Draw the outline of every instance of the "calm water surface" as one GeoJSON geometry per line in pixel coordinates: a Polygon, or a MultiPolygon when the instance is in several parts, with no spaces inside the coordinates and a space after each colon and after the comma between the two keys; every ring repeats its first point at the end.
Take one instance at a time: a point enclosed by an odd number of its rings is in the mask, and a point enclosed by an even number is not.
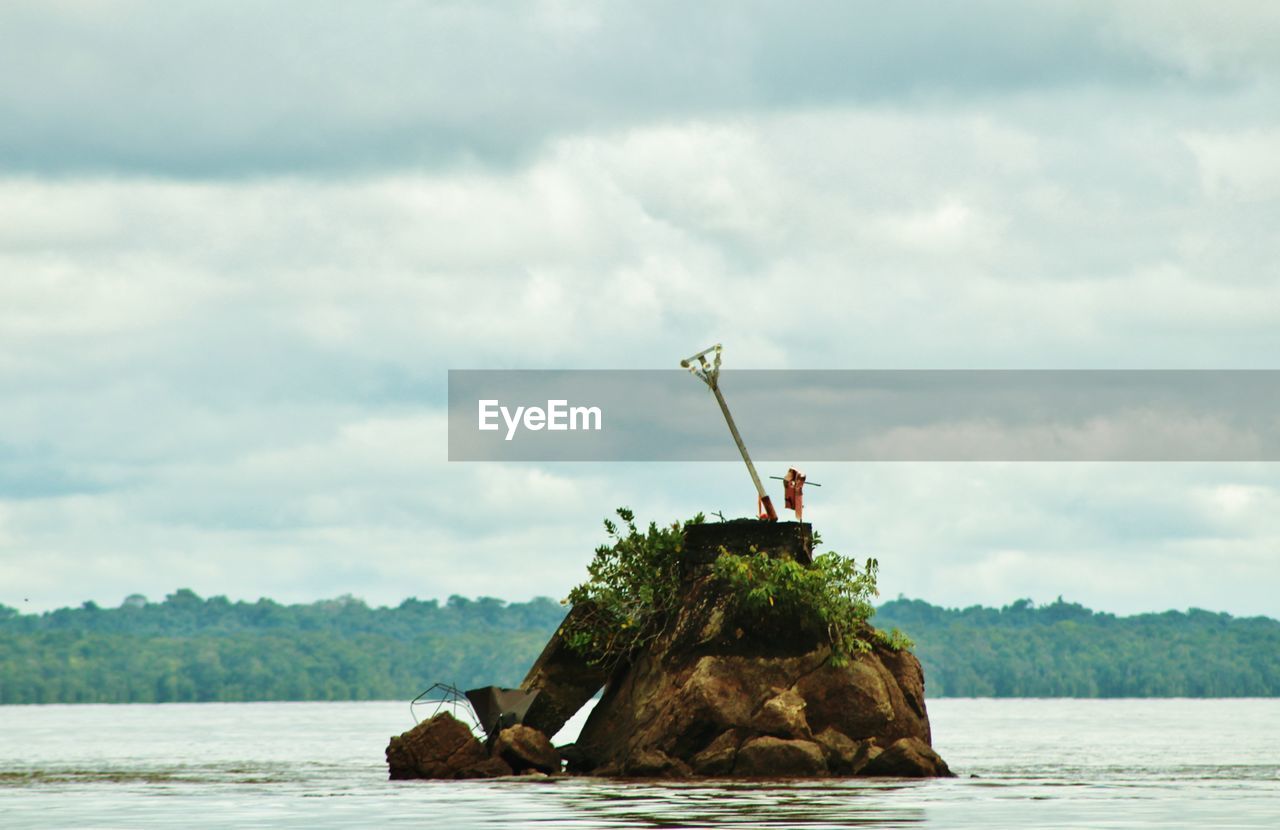
{"type": "MultiPolygon", "coordinates": [[[[314,703],[0,707],[0,827],[322,827],[385,826],[454,828],[783,827],[1131,828],[1147,827],[1280,828],[1280,700],[937,700],[929,702],[936,748],[963,778],[933,781],[882,780],[644,784],[575,779],[472,782],[389,782],[382,753],[389,737],[414,723],[404,703],[314,703]]],[[[572,723],[559,740],[572,738],[572,723]]]]}

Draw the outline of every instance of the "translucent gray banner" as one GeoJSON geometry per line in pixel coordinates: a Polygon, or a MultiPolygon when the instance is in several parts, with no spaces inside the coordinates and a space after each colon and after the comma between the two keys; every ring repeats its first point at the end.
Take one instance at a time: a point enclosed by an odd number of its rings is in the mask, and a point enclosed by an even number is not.
{"type": "MultiPolygon", "coordinates": [[[[1280,461],[1280,371],[1075,371],[911,370],[796,371],[724,370],[718,384],[753,458],[762,461],[1280,461]]],[[[448,437],[450,461],[732,461],[740,458],[713,392],[686,371],[525,371],[451,370],[448,383],[448,437]]]]}

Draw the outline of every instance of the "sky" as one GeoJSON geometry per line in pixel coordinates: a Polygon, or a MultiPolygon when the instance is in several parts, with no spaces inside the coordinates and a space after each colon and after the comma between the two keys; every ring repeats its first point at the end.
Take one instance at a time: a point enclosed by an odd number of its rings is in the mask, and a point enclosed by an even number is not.
{"type": "MultiPolygon", "coordinates": [[[[446,382],[448,369],[659,369],[719,341],[728,367],[760,369],[1280,369],[1280,8],[1271,2],[977,3],[489,3],[8,0],[0,10],[0,603],[27,611],[175,592],[299,602],[351,593],[375,605],[445,596],[561,597],[583,576],[605,517],[621,504],[661,523],[710,510],[749,515],[755,496],[737,463],[447,463],[446,382]]],[[[1064,598],[1116,614],[1190,607],[1280,617],[1280,465],[1259,463],[839,463],[797,458],[815,482],[805,509],[831,550],[881,562],[881,591],[953,606],[1064,598]]]]}

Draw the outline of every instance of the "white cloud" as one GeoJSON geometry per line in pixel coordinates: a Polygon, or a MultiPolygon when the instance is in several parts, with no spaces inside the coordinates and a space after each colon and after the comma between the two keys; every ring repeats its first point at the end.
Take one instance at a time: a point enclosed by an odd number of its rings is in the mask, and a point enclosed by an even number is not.
{"type": "Polygon", "coordinates": [[[1188,134],[1185,139],[1195,155],[1200,168],[1202,185],[1212,199],[1235,199],[1264,204],[1280,202],[1280,153],[1275,152],[1280,143],[1280,126],[1263,129],[1246,129],[1228,133],[1198,132],[1188,134]]]}

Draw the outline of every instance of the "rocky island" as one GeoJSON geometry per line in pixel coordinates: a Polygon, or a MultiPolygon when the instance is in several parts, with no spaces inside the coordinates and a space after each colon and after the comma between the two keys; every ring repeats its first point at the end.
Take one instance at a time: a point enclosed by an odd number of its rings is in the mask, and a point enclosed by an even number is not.
{"type": "Polygon", "coordinates": [[[462,723],[445,712],[392,739],[386,753],[392,778],[474,778],[529,773],[649,778],[726,777],[949,776],[948,765],[932,750],[922,668],[900,635],[878,631],[868,623],[875,578],[874,560],[862,568],[835,554],[813,555],[813,535],[808,523],[740,520],[636,529],[629,512],[621,510],[625,531],[605,522],[615,543],[597,549],[590,580],[571,593],[572,609],[525,678],[521,688],[536,695],[520,723],[495,726],[483,743],[462,723]],[[549,739],[602,688],[603,693],[574,744],[554,748],[549,739]]]}

